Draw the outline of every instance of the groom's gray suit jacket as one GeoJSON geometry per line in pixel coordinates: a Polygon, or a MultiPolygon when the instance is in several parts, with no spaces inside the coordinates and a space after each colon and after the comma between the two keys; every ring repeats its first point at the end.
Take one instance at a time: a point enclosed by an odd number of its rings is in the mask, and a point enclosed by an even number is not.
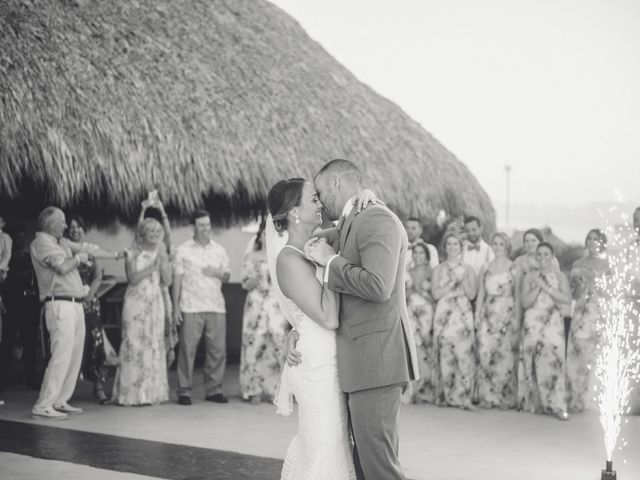
{"type": "Polygon", "coordinates": [[[340,386],[342,390],[349,393],[367,389],[408,382],[419,377],[416,350],[408,318],[405,296],[405,258],[408,242],[404,228],[397,216],[384,206],[371,205],[356,215],[354,208],[343,224],[339,237],[339,256],[333,259],[329,267],[328,287],[341,294],[339,325],[337,332],[337,360],[340,386]]]}

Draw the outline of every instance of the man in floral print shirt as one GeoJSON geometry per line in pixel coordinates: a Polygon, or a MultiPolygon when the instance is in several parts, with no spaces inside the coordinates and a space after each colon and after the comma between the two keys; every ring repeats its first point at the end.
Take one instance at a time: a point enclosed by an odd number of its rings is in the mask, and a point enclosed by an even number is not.
{"type": "Polygon", "coordinates": [[[181,326],[178,363],[178,404],[190,406],[193,370],[197,346],[204,333],[206,354],[204,370],[205,399],[217,403],[228,403],[227,399],[222,392],[222,383],[226,362],[226,313],[225,300],[221,290],[222,284],[228,282],[230,274],[229,258],[224,248],[210,238],[211,228],[211,219],[209,213],[200,209],[192,215],[191,222],[194,228],[194,237],[180,245],[177,249],[175,258],[173,290],[174,315],[176,323],[181,326]]]}

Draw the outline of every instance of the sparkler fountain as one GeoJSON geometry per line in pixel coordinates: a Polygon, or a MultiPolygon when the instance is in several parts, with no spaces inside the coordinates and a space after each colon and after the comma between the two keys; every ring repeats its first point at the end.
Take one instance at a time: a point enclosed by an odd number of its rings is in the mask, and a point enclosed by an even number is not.
{"type": "Polygon", "coordinates": [[[600,422],[603,429],[606,455],[606,466],[601,475],[601,480],[616,480],[616,473],[613,469],[613,455],[621,429],[622,416],[629,411],[629,397],[634,384],[640,377],[640,312],[638,307],[640,295],[640,280],[638,269],[640,262],[640,242],[628,234],[630,230],[627,224],[624,230],[609,226],[607,232],[614,251],[609,255],[610,273],[597,280],[598,289],[602,292],[600,303],[602,310],[602,316],[597,327],[599,338],[598,353],[595,366],[595,374],[600,384],[597,397],[600,414],[600,422]]]}

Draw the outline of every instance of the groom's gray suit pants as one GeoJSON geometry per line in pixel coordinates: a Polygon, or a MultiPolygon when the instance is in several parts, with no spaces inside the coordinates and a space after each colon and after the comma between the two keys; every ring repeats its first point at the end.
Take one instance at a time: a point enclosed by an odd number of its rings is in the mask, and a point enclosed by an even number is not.
{"type": "Polygon", "coordinates": [[[394,385],[353,392],[348,394],[348,403],[351,426],[355,442],[353,455],[358,480],[405,480],[398,458],[399,443],[398,428],[401,397],[405,384],[394,385]]]}

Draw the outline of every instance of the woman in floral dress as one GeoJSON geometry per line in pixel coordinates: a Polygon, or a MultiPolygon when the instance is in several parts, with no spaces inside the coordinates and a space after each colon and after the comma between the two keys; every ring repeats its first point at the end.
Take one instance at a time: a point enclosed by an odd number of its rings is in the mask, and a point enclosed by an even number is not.
{"type": "MultiPolygon", "coordinates": [[[[538,270],[539,266],[537,260],[537,248],[544,240],[543,232],[538,229],[532,228],[525,231],[523,235],[523,245],[524,253],[513,260],[519,272],[516,285],[517,298],[516,311],[521,324],[523,319],[524,309],[522,305],[522,282],[527,274],[534,270],[538,270]]],[[[552,262],[554,270],[560,271],[559,262],[554,255],[552,262]]]]}
{"type": "Polygon", "coordinates": [[[518,376],[518,408],[529,412],[554,414],[561,420],[568,419],[565,391],[566,374],[565,367],[565,331],[562,312],[571,302],[569,282],[565,274],[555,270],[553,265],[554,253],[553,248],[550,244],[543,242],[537,247],[537,259],[540,269],[531,271],[523,281],[522,303],[525,309],[518,376]]]}
{"type": "Polygon", "coordinates": [[[461,262],[462,241],[455,233],[448,233],[444,238],[446,261],[435,268],[432,285],[432,293],[437,303],[434,318],[434,335],[438,390],[436,402],[441,405],[457,406],[473,410],[472,399],[474,388],[475,364],[475,347],[474,318],[471,301],[476,295],[476,277],[473,268],[461,262]]]}
{"type": "Polygon", "coordinates": [[[171,284],[171,267],[164,247],[159,248],[164,229],[156,219],[146,218],[139,223],[135,246],[127,252],[126,269],[129,285],[125,293],[122,317],[122,341],[119,354],[120,361],[113,389],[112,401],[121,405],[149,405],[169,400],[165,343],[165,308],[161,285],[171,284]]]}
{"type": "Polygon", "coordinates": [[[589,366],[594,367],[597,334],[596,329],[601,313],[596,286],[596,278],[606,273],[608,266],[607,260],[604,256],[607,239],[605,234],[600,229],[593,229],[587,235],[585,242],[587,256],[575,261],[572,267],[570,275],[570,281],[573,297],[576,301],[568,338],[567,353],[567,385],[569,400],[568,409],[570,413],[583,411],[586,406],[594,406],[595,391],[593,390],[595,377],[589,366]]]}
{"type": "Polygon", "coordinates": [[[432,270],[429,265],[430,255],[427,244],[423,242],[417,242],[412,248],[412,265],[406,278],[406,298],[409,317],[413,327],[413,337],[416,344],[416,350],[419,363],[420,379],[410,383],[403,397],[404,403],[418,403],[422,402],[435,403],[436,389],[436,378],[433,337],[433,327],[434,305],[431,290],[432,270]]]}
{"type": "Polygon", "coordinates": [[[499,232],[492,236],[492,247],[496,258],[481,268],[479,283],[479,291],[476,303],[476,319],[478,356],[477,389],[478,402],[481,407],[488,408],[496,407],[504,409],[516,407],[517,367],[517,349],[520,332],[519,319],[516,312],[516,293],[517,269],[509,257],[511,253],[511,245],[508,235],[499,232]]]}
{"type": "MultiPolygon", "coordinates": [[[[85,318],[86,331],[82,373],[85,379],[93,382],[93,397],[101,404],[107,404],[108,400],[104,391],[104,384],[106,380],[104,332],[101,317],[100,301],[95,295],[102,281],[102,271],[95,257],[90,255],[88,261],[79,265],[78,269],[83,285],[89,286],[89,291],[83,303],[85,318]]],[[[86,226],[82,217],[78,215],[71,215],[69,221],[68,235],[70,240],[77,243],[85,242],[86,226]]]]}
{"type": "Polygon", "coordinates": [[[264,243],[264,222],[257,233],[253,248],[245,256],[242,272],[242,287],[248,291],[245,303],[243,317],[243,328],[240,367],[240,386],[243,399],[250,400],[252,404],[260,403],[263,397],[269,399],[273,398],[286,354],[286,319],[280,310],[277,298],[272,289],[264,243]]]}

